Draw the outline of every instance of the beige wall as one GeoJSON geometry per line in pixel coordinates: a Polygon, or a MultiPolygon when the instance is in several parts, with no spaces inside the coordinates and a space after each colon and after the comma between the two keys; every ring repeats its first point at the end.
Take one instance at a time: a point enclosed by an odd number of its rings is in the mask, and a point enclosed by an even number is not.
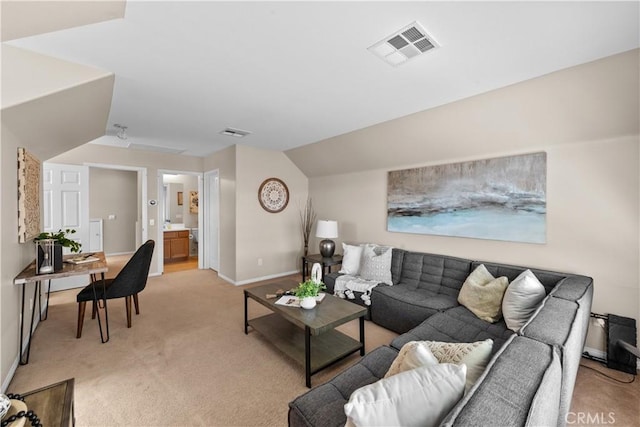
{"type": "Polygon", "coordinates": [[[91,219],[103,219],[103,249],[106,254],[110,254],[134,252],[136,248],[136,224],[138,220],[138,188],[137,173],[133,171],[117,170],[91,167],[89,171],[90,196],[89,205],[89,215],[91,219]],[[115,219],[109,219],[109,215],[115,215],[115,219]]]}
{"type": "MultiPolygon", "coordinates": [[[[339,220],[341,242],[368,242],[385,243],[401,248],[585,274],[594,278],[595,288],[593,311],[640,318],[640,206],[639,58],[636,50],[536,79],[301,148],[287,154],[312,176],[308,189],[320,217],[339,220]],[[542,245],[436,236],[386,232],[386,179],[388,170],[534,152],[547,152],[547,243],[542,245]],[[313,162],[323,153],[338,153],[336,162],[313,162]]],[[[602,350],[604,336],[599,328],[592,325],[587,345],[602,350]]]]}
{"type": "Polygon", "coordinates": [[[231,146],[212,155],[204,159],[204,168],[205,172],[218,170],[219,180],[219,263],[218,274],[225,279],[235,283],[236,279],[236,162],[236,146],[231,146]]]}
{"type": "Polygon", "coordinates": [[[205,160],[205,170],[209,171],[219,169],[220,180],[220,275],[236,284],[242,284],[265,278],[279,276],[298,270],[302,248],[299,226],[298,207],[307,197],[308,180],[294,164],[281,152],[259,149],[237,145],[216,153],[205,160]],[[258,201],[257,193],[261,183],[270,176],[282,179],[288,186],[291,200],[285,210],[275,214],[264,211],[258,201]],[[262,265],[258,265],[258,259],[262,259],[262,265]]]}
{"type": "Polygon", "coordinates": [[[256,279],[280,275],[300,270],[300,257],[302,253],[302,239],[299,222],[299,208],[307,197],[308,180],[284,153],[270,150],[264,150],[237,145],[237,193],[236,224],[237,230],[236,245],[236,282],[245,283],[256,279]],[[257,193],[262,182],[271,176],[283,180],[289,189],[290,199],[287,207],[279,213],[269,213],[260,206],[257,193]],[[258,259],[262,259],[262,265],[258,265],[258,259]]]}

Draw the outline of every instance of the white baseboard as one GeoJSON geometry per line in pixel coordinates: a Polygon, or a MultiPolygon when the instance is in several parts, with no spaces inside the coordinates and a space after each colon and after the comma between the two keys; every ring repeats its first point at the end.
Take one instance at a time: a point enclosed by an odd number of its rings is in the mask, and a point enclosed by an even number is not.
{"type": "MultiPolygon", "coordinates": [[[[19,365],[20,359],[22,354],[26,351],[27,347],[27,341],[24,341],[19,353],[13,362],[8,372],[6,377],[3,379],[0,392],[5,393],[9,385],[12,380],[19,365]]],[[[34,318],[34,325],[31,331],[31,339],[33,334],[37,327],[40,322],[40,316],[34,318]]],[[[41,315],[45,313],[49,301],[46,301],[41,309],[41,315]]],[[[30,316],[25,321],[30,322],[31,318],[30,313],[26,313],[30,316]]]]}
{"type": "Polygon", "coordinates": [[[299,270],[292,271],[274,274],[240,281],[235,281],[219,273],[218,272],[218,276],[224,280],[236,286],[240,286],[261,281],[268,280],[281,277],[289,276],[295,274],[300,274],[299,270]]]}
{"type": "Polygon", "coordinates": [[[587,353],[592,356],[603,359],[607,360],[607,353],[604,351],[588,347],[584,347],[583,351],[587,353]]]}

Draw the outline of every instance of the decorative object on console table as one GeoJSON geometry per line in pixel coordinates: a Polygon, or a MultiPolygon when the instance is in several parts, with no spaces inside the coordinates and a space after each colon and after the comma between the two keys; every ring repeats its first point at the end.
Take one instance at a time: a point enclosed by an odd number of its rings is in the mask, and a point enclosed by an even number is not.
{"type": "Polygon", "coordinates": [[[338,226],[337,221],[329,220],[318,220],[316,232],[316,237],[323,238],[319,245],[320,253],[322,256],[328,258],[332,257],[335,251],[335,243],[330,239],[338,237],[338,226]]]}

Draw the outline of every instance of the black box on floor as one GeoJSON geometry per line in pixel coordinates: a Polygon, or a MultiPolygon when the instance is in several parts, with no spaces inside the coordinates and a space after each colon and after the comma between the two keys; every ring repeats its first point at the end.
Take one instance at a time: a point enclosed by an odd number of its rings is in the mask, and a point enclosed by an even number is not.
{"type": "Polygon", "coordinates": [[[624,341],[635,347],[637,344],[637,332],[635,319],[609,314],[608,318],[607,341],[607,367],[636,375],[636,357],[622,347],[618,343],[619,340],[624,341]]]}

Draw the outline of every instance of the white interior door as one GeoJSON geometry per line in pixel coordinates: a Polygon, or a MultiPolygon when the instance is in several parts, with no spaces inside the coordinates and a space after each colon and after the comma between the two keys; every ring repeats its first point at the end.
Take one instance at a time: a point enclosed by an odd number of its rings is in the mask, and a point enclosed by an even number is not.
{"type": "Polygon", "coordinates": [[[204,240],[206,249],[205,258],[205,268],[209,268],[214,270],[219,271],[219,202],[219,174],[217,170],[205,173],[205,192],[206,196],[205,221],[205,230],[206,236],[204,240]]]}
{"type": "MultiPolygon", "coordinates": [[[[69,229],[77,231],[68,237],[81,243],[84,252],[88,251],[89,243],[89,171],[87,166],[55,164],[44,162],[43,167],[43,189],[44,219],[44,231],[52,232],[69,229]]],[[[52,280],[51,290],[61,290],[84,286],[89,283],[89,275],[52,280]]],[[[65,248],[64,253],[69,253],[69,249],[65,248]]]]}

